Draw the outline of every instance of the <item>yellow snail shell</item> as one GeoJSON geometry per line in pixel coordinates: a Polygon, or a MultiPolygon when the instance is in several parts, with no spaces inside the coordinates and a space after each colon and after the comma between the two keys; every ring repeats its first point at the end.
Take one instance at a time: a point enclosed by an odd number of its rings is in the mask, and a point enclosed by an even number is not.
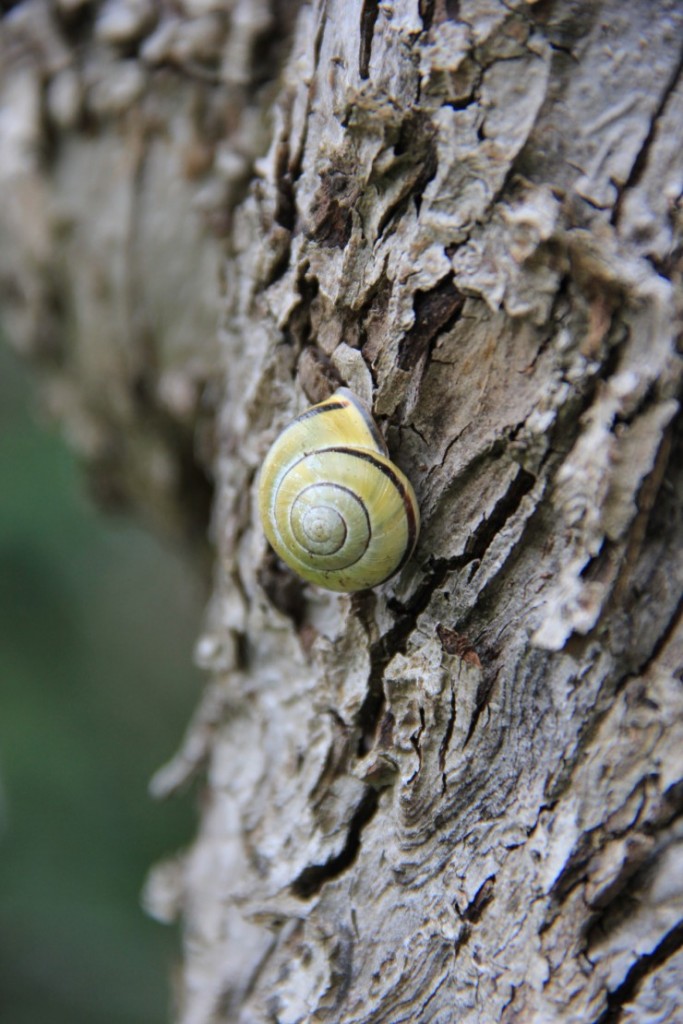
{"type": "Polygon", "coordinates": [[[333,591],[352,592],[377,586],[398,571],[412,554],[419,531],[419,509],[411,483],[389,458],[386,445],[368,409],[349,389],[339,388],[333,396],[309,409],[297,418],[279,435],[264,460],[259,479],[259,509],[266,536],[278,555],[303,579],[333,591]]]}

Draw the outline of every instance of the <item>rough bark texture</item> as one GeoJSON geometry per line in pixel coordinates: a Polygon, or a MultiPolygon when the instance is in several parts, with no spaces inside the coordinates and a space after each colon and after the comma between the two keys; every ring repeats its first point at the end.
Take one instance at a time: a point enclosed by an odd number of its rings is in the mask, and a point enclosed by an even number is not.
{"type": "Polygon", "coordinates": [[[129,501],[191,542],[199,567],[212,481],[213,593],[197,655],[211,679],[182,751],[153,781],[160,796],[198,776],[204,791],[196,843],[150,876],[146,902],[160,918],[183,914],[185,943],[176,1017],[183,1024],[293,1022],[655,1022],[683,1014],[683,768],[681,446],[678,413],[683,93],[683,9],[676,1],[440,0],[185,3],[163,9],[142,0],[28,2],[17,5],[3,21],[0,81],[0,283],[8,328],[43,369],[47,398],[86,457],[104,498],[129,501]],[[268,551],[255,515],[254,479],[261,458],[282,424],[341,381],[372,402],[394,457],[415,484],[425,524],[416,554],[401,576],[373,593],[342,597],[300,586],[268,551]]]}

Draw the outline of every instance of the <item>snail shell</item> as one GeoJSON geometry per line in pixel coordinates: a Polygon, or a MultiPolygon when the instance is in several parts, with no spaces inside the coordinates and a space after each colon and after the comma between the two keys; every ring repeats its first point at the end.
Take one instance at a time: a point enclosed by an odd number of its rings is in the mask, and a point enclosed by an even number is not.
{"type": "Polygon", "coordinates": [[[266,537],[279,556],[302,578],[333,591],[351,592],[371,588],[385,581],[400,569],[412,554],[419,531],[419,510],[413,488],[402,472],[391,462],[386,445],[367,407],[349,390],[341,387],[333,396],[307,410],[282,431],[265,458],[259,479],[259,507],[266,537]]]}

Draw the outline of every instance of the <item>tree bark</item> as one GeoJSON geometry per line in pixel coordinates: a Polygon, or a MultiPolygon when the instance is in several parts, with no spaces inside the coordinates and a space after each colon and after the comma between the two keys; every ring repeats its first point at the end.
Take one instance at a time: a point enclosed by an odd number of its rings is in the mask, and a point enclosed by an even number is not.
{"type": "Polygon", "coordinates": [[[212,595],[196,655],[210,681],[181,751],[152,783],[160,797],[195,779],[202,785],[201,818],[193,847],[151,872],[145,902],[160,919],[182,915],[185,941],[176,1017],[181,1023],[350,1022],[651,1022],[683,1014],[683,691],[680,379],[683,8],[674,2],[439,0],[185,3],[173,9],[133,0],[26,2],[9,11],[1,30],[0,277],[10,335],[40,366],[48,404],[65,422],[105,501],[130,504],[187,542],[200,572],[208,564],[203,540],[211,501],[212,595]],[[256,513],[253,484],[262,457],[283,424],[342,382],[372,403],[393,457],[415,485],[424,522],[417,552],[400,576],[373,592],[343,597],[300,584],[268,551],[256,513]]]}

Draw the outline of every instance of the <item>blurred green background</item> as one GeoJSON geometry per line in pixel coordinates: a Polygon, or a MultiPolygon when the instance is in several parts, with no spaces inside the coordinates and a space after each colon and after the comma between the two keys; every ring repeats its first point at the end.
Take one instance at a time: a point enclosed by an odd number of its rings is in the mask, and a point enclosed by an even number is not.
{"type": "Polygon", "coordinates": [[[202,679],[190,660],[200,621],[202,595],[178,556],[129,521],[108,521],[88,503],[77,463],[55,431],[40,423],[35,413],[35,394],[24,368],[0,340],[0,1020],[9,1024],[152,1024],[169,1021],[171,974],[178,957],[178,933],[147,918],[140,907],[140,892],[150,865],[189,843],[195,823],[191,799],[154,803],[147,795],[148,777],[174,753],[198,696],[202,679]]]}

